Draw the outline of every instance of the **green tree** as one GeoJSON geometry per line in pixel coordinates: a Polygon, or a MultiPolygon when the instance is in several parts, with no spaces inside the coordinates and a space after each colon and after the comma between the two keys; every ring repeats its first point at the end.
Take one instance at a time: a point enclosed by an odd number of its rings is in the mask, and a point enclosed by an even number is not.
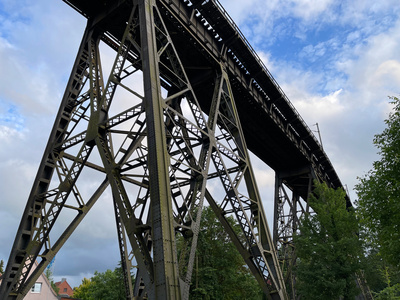
{"type": "Polygon", "coordinates": [[[51,286],[57,295],[59,294],[59,289],[55,284],[54,280],[53,279],[53,274],[50,268],[46,268],[45,273],[45,275],[49,281],[51,285],[51,286]]]}
{"type": "Polygon", "coordinates": [[[370,289],[373,293],[377,293],[384,289],[387,285],[386,281],[380,270],[386,269],[385,263],[376,249],[368,249],[365,257],[363,260],[363,265],[364,277],[366,280],[370,289]]]}
{"type": "Polygon", "coordinates": [[[124,286],[124,282],[123,278],[119,276],[118,272],[109,270],[107,270],[103,273],[96,272],[92,278],[92,282],[96,289],[92,292],[95,299],[102,299],[106,300],[110,299],[121,300],[126,298],[124,286]]]}
{"type": "Polygon", "coordinates": [[[95,288],[95,287],[91,280],[86,278],[84,278],[79,286],[74,288],[74,290],[73,297],[78,299],[85,300],[94,300],[94,297],[92,296],[92,292],[95,288]]]}
{"type": "Polygon", "coordinates": [[[1,274],[4,273],[4,262],[2,259],[0,262],[0,272],[1,274]]]}
{"type": "Polygon", "coordinates": [[[395,266],[399,267],[400,257],[400,102],[399,98],[394,97],[390,97],[393,110],[385,121],[387,128],[380,134],[375,135],[373,142],[378,149],[378,153],[382,159],[373,163],[373,169],[368,172],[364,177],[359,178],[360,182],[355,188],[358,195],[358,211],[360,215],[360,219],[369,231],[369,237],[378,249],[384,259],[395,266]]]}
{"type": "Polygon", "coordinates": [[[85,300],[121,300],[126,299],[123,275],[121,268],[122,267],[118,267],[113,270],[115,271],[108,270],[101,272],[95,271],[94,276],[90,279],[84,278],[81,285],[74,289],[73,297],[85,300]]]}
{"type": "Polygon", "coordinates": [[[381,274],[385,281],[386,285],[386,287],[379,292],[375,294],[375,298],[373,299],[380,300],[400,300],[400,283],[393,284],[392,281],[390,269],[389,267],[385,267],[382,271],[381,274]]]}
{"type": "Polygon", "coordinates": [[[305,299],[353,299],[358,292],[355,283],[355,274],[360,268],[360,258],[362,254],[362,248],[357,235],[358,229],[358,222],[353,211],[346,206],[345,192],[341,189],[334,190],[323,183],[316,183],[314,193],[308,200],[315,213],[307,215],[301,220],[299,228],[300,233],[294,237],[298,259],[296,270],[297,280],[297,291],[305,299]]]}
{"type": "MultiPolygon", "coordinates": [[[[235,247],[210,207],[204,207],[202,215],[200,230],[198,241],[195,264],[192,279],[192,283],[190,293],[190,299],[262,299],[263,295],[262,291],[257,282],[245,264],[243,259],[235,247]]],[[[178,242],[178,253],[183,250],[179,248],[184,245],[178,242]]],[[[236,224],[235,229],[240,232],[239,228],[236,224]]],[[[229,219],[232,224],[236,223],[232,219],[229,219]]]]}

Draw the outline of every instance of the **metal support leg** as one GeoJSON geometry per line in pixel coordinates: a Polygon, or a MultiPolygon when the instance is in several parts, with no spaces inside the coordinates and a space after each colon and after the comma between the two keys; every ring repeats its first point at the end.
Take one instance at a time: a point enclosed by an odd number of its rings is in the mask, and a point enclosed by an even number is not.
{"type": "Polygon", "coordinates": [[[75,184],[92,150],[92,146],[83,144],[74,155],[62,155],[63,151],[70,146],[68,139],[71,134],[71,128],[75,128],[76,124],[85,118],[89,103],[87,93],[82,92],[87,81],[96,50],[91,51],[92,44],[96,46],[98,39],[93,33],[93,29],[89,24],[85,32],[58,114],[28,200],[11,252],[0,289],[0,299],[22,299],[30,289],[40,275],[104,190],[107,185],[104,181],[88,202],[84,202],[75,184]],[[75,210],[78,214],[66,228],[53,245],[50,241],[49,235],[61,211],[64,208],[75,210]],[[74,200],[72,204],[64,206],[69,195],[73,196],[74,200]],[[40,260],[38,266],[30,273],[36,260],[40,260]]]}
{"type": "MultiPolygon", "coordinates": [[[[202,99],[201,107],[186,73],[188,65],[183,66],[167,26],[171,16],[154,0],[121,1],[121,9],[98,17],[96,25],[88,25],[67,89],[18,232],[0,292],[0,297],[6,299],[21,299],[106,188],[110,187],[114,204],[122,259],[126,263],[125,278],[129,281],[130,269],[127,256],[128,246],[132,250],[139,269],[133,297],[156,299],[188,299],[204,197],[208,200],[252,272],[270,299],[286,299],[286,293],[274,246],[256,185],[230,84],[229,73],[223,68],[212,69],[191,80],[209,80],[212,87],[212,74],[216,73],[213,99],[202,99]],[[78,213],[53,246],[50,242],[49,234],[62,209],[70,209],[78,213]],[[99,48],[101,40],[117,52],[114,64],[104,87],[99,48]],[[79,179],[90,172],[92,182],[99,185],[86,203],[78,190],[79,179]],[[107,27],[115,16],[120,22],[116,37],[102,31],[101,25],[107,27]],[[218,179],[222,198],[211,194],[206,189],[206,183],[218,179]],[[243,231],[237,235],[227,221],[228,216],[234,216],[243,231]],[[142,79],[144,91],[132,84],[134,74],[142,79]],[[35,259],[42,259],[32,276],[27,277],[35,259]],[[182,243],[184,250],[177,257],[176,240],[182,243]]],[[[132,289],[127,286],[127,298],[132,297],[132,289]]]]}
{"type": "Polygon", "coordinates": [[[214,97],[209,116],[209,126],[213,133],[213,150],[211,156],[216,171],[215,175],[210,173],[209,177],[216,177],[220,179],[226,194],[222,202],[218,203],[211,193],[206,194],[208,201],[227,232],[236,246],[266,294],[271,299],[286,299],[286,292],[272,239],[270,234],[261,200],[257,189],[246,146],[231,89],[228,75],[222,67],[221,74],[216,80],[214,97]],[[242,230],[242,237],[238,236],[227,221],[227,216],[232,216],[236,219],[242,230]]]}
{"type": "Polygon", "coordinates": [[[146,114],[147,134],[149,147],[148,152],[148,160],[152,163],[149,165],[150,185],[150,193],[152,216],[152,228],[154,275],[155,295],[155,299],[180,299],[179,278],[178,271],[177,256],[175,246],[175,238],[171,200],[171,191],[169,177],[166,137],[163,119],[163,100],[161,97],[161,86],[159,80],[158,61],[156,40],[154,28],[154,19],[153,12],[155,3],[151,0],[139,1],[139,10],[141,34],[143,69],[144,91],[144,102],[146,114]]]}
{"type": "Polygon", "coordinates": [[[301,172],[293,172],[286,174],[276,174],[275,185],[274,223],[274,243],[277,247],[278,255],[286,286],[292,299],[296,299],[295,282],[295,275],[292,271],[296,260],[296,256],[295,245],[293,241],[293,236],[296,232],[299,225],[299,221],[304,214],[309,213],[309,207],[306,201],[308,196],[312,189],[312,182],[313,178],[311,172],[307,172],[303,173],[301,172]],[[291,180],[299,180],[300,177],[303,186],[302,190],[307,190],[306,199],[301,199],[298,191],[290,190],[285,186],[285,182],[291,180]]]}

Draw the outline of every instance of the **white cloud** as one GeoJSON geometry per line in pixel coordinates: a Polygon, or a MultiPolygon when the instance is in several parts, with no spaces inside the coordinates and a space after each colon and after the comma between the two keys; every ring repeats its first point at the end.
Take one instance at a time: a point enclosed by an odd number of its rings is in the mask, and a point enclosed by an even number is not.
{"type": "MultiPolygon", "coordinates": [[[[373,1],[369,0],[342,1],[340,5],[330,0],[324,1],[301,0],[284,2],[276,0],[236,0],[230,1],[224,0],[223,4],[254,47],[262,50],[258,53],[302,116],[314,131],[312,124],[319,123],[324,147],[344,184],[348,184],[351,190],[357,178],[370,168],[372,160],[377,156],[372,144],[372,137],[384,127],[383,119],[388,112],[387,95],[397,95],[400,91],[400,28],[398,0],[373,1]],[[292,49],[292,56],[283,57],[273,53],[272,49],[278,38],[301,39],[301,48],[292,49]],[[329,24],[327,37],[319,38],[308,36],[309,31],[320,33],[329,24]]],[[[9,14],[6,18],[0,16],[0,137],[1,146],[0,181],[1,198],[0,227],[5,228],[0,235],[0,250],[0,259],[6,259],[39,163],[83,33],[85,19],[61,1],[38,0],[34,1],[2,1],[9,14]],[[12,118],[6,116],[9,107],[16,108],[12,118]],[[6,123],[5,119],[13,120],[14,124],[6,123]]],[[[57,259],[56,273],[71,276],[76,272],[87,275],[96,269],[102,271],[115,266],[118,258],[114,233],[115,227],[110,203],[99,202],[93,209],[62,250],[57,259]],[[107,251],[112,254],[108,260],[107,251]]],[[[273,200],[274,174],[269,168],[254,159],[254,171],[270,222],[273,216],[273,200]]],[[[215,179],[209,186],[211,190],[218,190],[215,179]]],[[[110,65],[111,57],[107,53],[104,65],[110,65]]],[[[87,195],[92,187],[88,185],[81,191],[87,195]]]]}
{"type": "Polygon", "coordinates": [[[347,89],[359,93],[353,95],[354,99],[358,103],[369,103],[375,101],[378,97],[382,98],[389,95],[397,95],[400,91],[400,80],[399,73],[400,55],[398,50],[400,47],[400,20],[398,20],[387,32],[373,35],[365,42],[354,49],[354,54],[352,58],[338,62],[338,69],[346,73],[348,77],[347,89]]]}
{"type": "Polygon", "coordinates": [[[389,109],[387,96],[400,93],[400,26],[400,20],[389,13],[391,1],[385,1],[380,5],[373,7],[372,3],[358,2],[346,2],[344,6],[353,9],[336,20],[340,26],[347,24],[344,31],[339,34],[332,31],[330,38],[326,40],[311,40],[295,56],[282,58],[269,52],[259,54],[271,72],[301,115],[313,131],[317,128],[311,126],[317,122],[321,130],[323,145],[343,183],[348,185],[354,199],[353,187],[357,182],[357,176],[361,176],[372,167],[372,161],[377,159],[376,150],[372,143],[373,136],[384,129],[383,119],[387,117],[389,109]],[[359,20],[357,26],[351,27],[354,19],[359,20]],[[380,17],[386,8],[388,16],[380,17]]]}
{"type": "Polygon", "coordinates": [[[23,133],[22,133],[17,130],[13,128],[7,127],[9,126],[0,125],[0,141],[4,146],[4,143],[9,144],[16,141],[14,140],[17,138],[23,138],[23,133]]]}
{"type": "Polygon", "coordinates": [[[317,18],[322,14],[326,12],[332,5],[335,2],[332,0],[326,0],[322,1],[314,0],[294,0],[293,2],[292,0],[293,10],[293,14],[298,17],[307,21],[317,18]]]}
{"type": "Polygon", "coordinates": [[[264,23],[270,20],[278,19],[287,16],[296,17],[307,21],[311,21],[327,11],[334,2],[333,0],[323,0],[319,1],[315,0],[293,0],[284,2],[277,0],[272,0],[268,1],[264,0],[253,0],[244,2],[239,0],[229,1],[226,0],[221,2],[234,20],[239,24],[245,23],[250,20],[246,19],[250,16],[258,18],[264,23]]]}
{"type": "Polygon", "coordinates": [[[340,102],[340,96],[342,92],[341,89],[329,94],[324,96],[312,95],[308,95],[300,99],[293,101],[295,106],[303,117],[308,120],[314,123],[321,119],[325,120],[329,120],[338,118],[343,113],[344,107],[340,102]]]}
{"type": "Polygon", "coordinates": [[[318,59],[322,59],[327,56],[327,53],[331,53],[334,52],[339,51],[341,47],[339,39],[338,40],[337,36],[326,41],[318,42],[316,45],[310,44],[304,47],[303,48],[299,53],[299,58],[302,59],[306,59],[309,61],[314,62],[318,59]]]}
{"type": "Polygon", "coordinates": [[[0,72],[0,101],[8,101],[12,100],[15,105],[19,106],[24,114],[54,114],[54,106],[58,106],[60,99],[60,93],[66,83],[59,80],[66,77],[71,68],[83,28],[83,18],[76,13],[65,13],[70,9],[63,2],[50,4],[43,0],[27,4],[21,9],[20,2],[10,3],[6,6],[10,10],[5,13],[10,15],[5,22],[0,24],[0,64],[5,72],[0,72]],[[63,32],[62,37],[59,32],[63,32]]]}
{"type": "Polygon", "coordinates": [[[387,60],[380,64],[377,69],[376,75],[377,79],[381,82],[380,85],[384,84],[382,82],[388,83],[387,82],[393,81],[393,83],[398,84],[400,81],[400,62],[395,60],[387,60]]]}
{"type": "Polygon", "coordinates": [[[349,24],[355,27],[362,29],[363,31],[371,33],[380,31],[380,26],[391,21],[392,17],[398,15],[400,8],[397,0],[385,0],[381,1],[367,0],[348,0],[341,3],[341,16],[338,20],[343,24],[349,24]]]}
{"type": "Polygon", "coordinates": [[[264,168],[260,168],[255,165],[253,166],[253,171],[256,178],[258,187],[261,189],[261,188],[270,187],[274,187],[275,183],[275,174],[272,170],[264,168]]]}

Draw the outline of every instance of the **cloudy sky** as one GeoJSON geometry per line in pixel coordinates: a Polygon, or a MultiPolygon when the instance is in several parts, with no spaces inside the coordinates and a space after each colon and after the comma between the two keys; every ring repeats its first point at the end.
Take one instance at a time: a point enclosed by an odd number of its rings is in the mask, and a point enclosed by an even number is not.
{"type": "MultiPolygon", "coordinates": [[[[387,95],[400,95],[400,5],[398,0],[336,0],[222,0],[222,4],[258,53],[310,128],[316,131],[318,122],[324,148],[343,183],[347,184],[352,200],[357,200],[353,189],[358,177],[366,173],[378,157],[372,143],[373,136],[384,129],[384,121],[391,109],[387,95]]],[[[85,19],[61,1],[41,0],[0,0],[0,217],[0,259],[7,260],[14,237],[67,81],[70,73],[85,25],[85,19]]],[[[107,203],[97,205],[57,256],[53,269],[55,280],[67,277],[72,286],[78,285],[84,276],[90,277],[95,270],[103,271],[114,268],[119,260],[113,217],[107,213],[110,208],[107,203]]],[[[254,167],[268,217],[272,216],[274,174],[254,158],[254,167]]]]}

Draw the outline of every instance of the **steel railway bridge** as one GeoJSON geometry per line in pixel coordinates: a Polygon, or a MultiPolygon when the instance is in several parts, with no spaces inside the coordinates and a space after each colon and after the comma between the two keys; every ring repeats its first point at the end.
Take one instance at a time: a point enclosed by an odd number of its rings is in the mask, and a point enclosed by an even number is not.
{"type": "Polygon", "coordinates": [[[307,200],[314,180],[324,181],[334,188],[343,187],[328,157],[310,130],[243,35],[217,0],[63,0],[88,20],[77,56],[15,239],[0,289],[0,299],[23,299],[36,280],[106,189],[111,189],[123,270],[127,299],[188,299],[202,208],[206,199],[269,299],[287,299],[291,280],[290,268],[294,259],[292,237],[301,214],[308,212],[307,200]],[[249,150],[274,170],[276,177],[273,235],[269,229],[249,159],[249,150]],[[103,77],[99,44],[105,44],[115,50],[115,61],[109,74],[103,77]],[[138,266],[134,287],[129,281],[132,258],[138,266]],[[236,234],[227,219],[232,215],[241,227],[241,234],[236,234]],[[184,241],[186,251],[176,252],[175,239],[184,241]],[[89,184],[96,187],[89,194],[78,189],[89,184]],[[56,222],[68,215],[70,222],[56,222]],[[31,268],[36,260],[38,268],[31,268]]]}

